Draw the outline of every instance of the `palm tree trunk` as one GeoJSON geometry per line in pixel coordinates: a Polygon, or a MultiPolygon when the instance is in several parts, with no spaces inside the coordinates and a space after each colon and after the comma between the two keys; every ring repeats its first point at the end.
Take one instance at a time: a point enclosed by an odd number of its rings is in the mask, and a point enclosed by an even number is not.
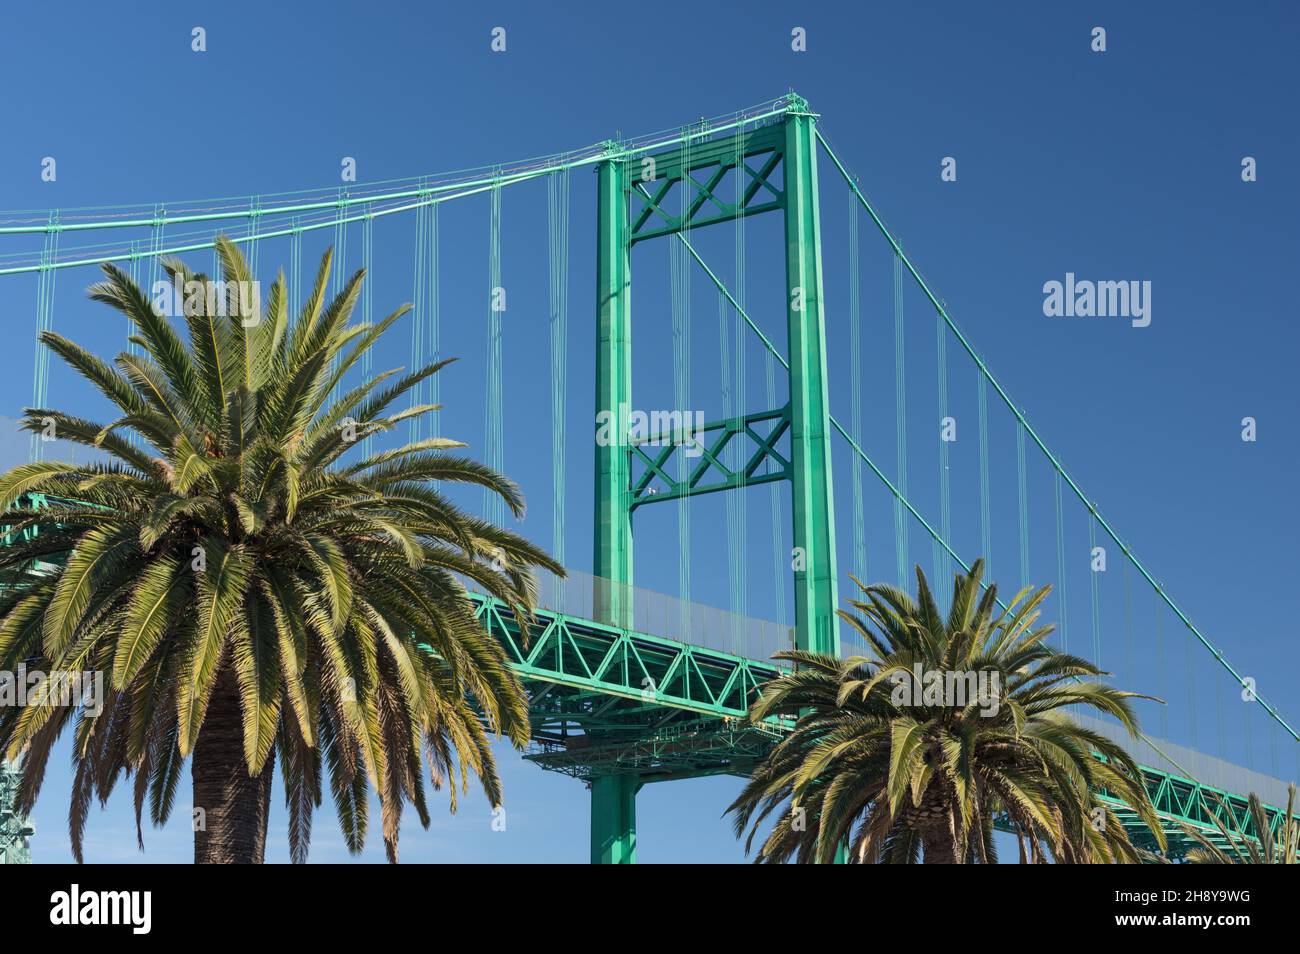
{"type": "Polygon", "coordinates": [[[194,859],[196,864],[263,864],[274,763],[274,750],[269,754],[266,765],[256,777],[249,777],[245,766],[241,707],[236,676],[228,663],[223,663],[193,752],[192,767],[194,817],[194,859]]]}
{"type": "Polygon", "coordinates": [[[953,841],[949,830],[946,824],[924,826],[920,831],[923,849],[923,864],[956,864],[957,860],[953,841]]]}

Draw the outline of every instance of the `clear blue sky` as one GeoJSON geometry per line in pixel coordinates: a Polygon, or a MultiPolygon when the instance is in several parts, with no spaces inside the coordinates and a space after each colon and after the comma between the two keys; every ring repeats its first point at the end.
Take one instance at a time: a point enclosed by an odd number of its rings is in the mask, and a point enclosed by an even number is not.
{"type": "MultiPolygon", "coordinates": [[[[520,159],[681,125],[798,90],[824,118],[824,129],[969,337],[1079,483],[1202,629],[1294,724],[1300,717],[1291,676],[1300,660],[1291,624],[1300,609],[1291,556],[1298,523],[1293,477],[1300,462],[1294,363],[1299,338],[1289,286],[1297,255],[1296,10],[1292,4],[798,4],[596,6],[572,14],[536,4],[422,5],[376,0],[368,4],[164,3],[17,5],[5,11],[0,50],[7,122],[0,154],[0,209],[137,203],[336,186],[341,157],[356,157],[361,183],[520,159]],[[1043,282],[1078,277],[1152,282],[1152,325],[1043,316],[1043,282]],[[190,51],[191,27],[206,28],[208,52],[190,51]],[[1242,157],[1257,158],[1258,182],[1241,182],[1242,157]],[[1240,440],[1242,417],[1257,418],[1259,441],[1240,440]],[[57,182],[40,181],[42,157],[58,159],[57,182]],[[489,31],[506,28],[507,52],[491,53],[489,31]],[[807,28],[807,53],[790,50],[791,29],[807,28]],[[1107,52],[1090,51],[1092,27],[1107,29],[1107,52]],[[957,182],[939,180],[943,157],[957,159],[957,182]]],[[[1169,709],[1143,708],[1150,731],[1286,778],[1296,774],[1295,744],[1271,734],[1175,623],[1134,580],[1128,616],[1117,552],[1102,588],[1102,655],[1121,683],[1169,697],[1169,709]]],[[[524,533],[551,545],[545,188],[504,194],[506,467],[531,497],[524,533]]],[[[431,831],[405,825],[402,856],[411,861],[585,861],[588,797],[579,782],[546,774],[503,751],[508,830],[492,832],[486,803],[476,793],[454,817],[438,809],[431,831]]],[[[446,351],[464,356],[443,382],[444,431],[483,447],[487,202],[444,210],[441,307],[446,351]]],[[[593,176],[573,174],[567,562],[590,570],[593,176]]],[[[742,854],[720,814],[739,782],[708,779],[646,788],[639,799],[641,861],[733,861],[742,854]]],[[[886,249],[863,222],[863,444],[891,475],[896,468],[891,297],[886,249]]],[[[938,522],[934,314],[910,291],[907,300],[909,487],[928,519],[938,522]]],[[[667,244],[636,252],[636,404],[672,408],[667,244]]],[[[849,421],[845,192],[830,165],[821,166],[833,412],[849,421]]],[[[949,340],[950,406],[960,428],[951,461],[954,536],[965,555],[979,551],[974,376],[949,340]]],[[[89,860],[188,860],[191,850],[185,811],[136,854],[129,793],[124,787],[88,824],[89,860]]],[[[0,382],[0,413],[12,419],[31,398],[35,280],[0,278],[10,344],[0,382]]],[[[994,575],[1018,583],[1014,447],[1004,408],[991,405],[994,575]]],[[[725,503],[719,496],[691,508],[691,597],[719,605],[729,603],[725,503]]],[[[778,218],[747,226],[746,302],[784,348],[778,218]]],[[[698,274],[692,280],[692,406],[720,415],[717,297],[698,274]]],[[[61,271],[54,327],[99,349],[119,348],[122,330],[81,296],[92,272],[61,271]]],[[[767,489],[747,497],[747,613],[776,615],[767,489]]],[[[637,575],[642,586],[677,592],[676,509],[638,518],[637,575]]],[[[411,299],[411,219],[376,226],[376,309],[411,299]]],[[[1087,521],[1067,508],[1068,628],[1072,649],[1091,648],[1087,521]]],[[[37,812],[36,860],[67,860],[67,746],[54,757],[37,812]]],[[[1051,481],[1040,466],[1031,483],[1031,578],[1057,579],[1051,481]]],[[[890,501],[867,474],[867,577],[895,577],[890,501]]],[[[853,567],[849,457],[835,456],[841,578],[853,567]]],[[[734,284],[734,230],[729,225],[699,236],[701,252],[734,284]]],[[[313,861],[346,858],[331,811],[318,815],[313,861]]],[[[86,392],[56,366],[49,385],[53,404],[94,409],[86,392]]],[[[747,341],[746,408],[764,405],[761,353],[747,341]]],[[[400,326],[379,356],[381,365],[402,363],[410,331],[400,326]]],[[[288,857],[277,801],[270,857],[288,857]]],[[[930,569],[930,545],[914,532],[908,557],[930,569]]],[[[26,456],[6,427],[1,465],[26,456]]],[[[283,243],[262,250],[263,265],[287,261],[283,243]]],[[[382,859],[378,837],[363,858],[382,859]]]]}

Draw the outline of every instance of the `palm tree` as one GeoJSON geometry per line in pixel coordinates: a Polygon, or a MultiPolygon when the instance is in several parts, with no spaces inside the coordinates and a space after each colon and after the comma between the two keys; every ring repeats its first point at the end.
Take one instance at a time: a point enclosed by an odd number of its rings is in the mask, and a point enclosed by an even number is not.
{"type": "Polygon", "coordinates": [[[1200,829],[1184,824],[1185,830],[1199,845],[1187,852],[1186,861],[1199,864],[1300,864],[1300,821],[1293,812],[1297,786],[1291,783],[1288,787],[1287,807],[1279,827],[1275,832],[1271,829],[1270,818],[1258,794],[1251,792],[1248,799],[1248,817],[1258,837],[1252,837],[1229,829],[1217,814],[1211,816],[1219,835],[1218,842],[1200,829]]]}
{"type": "Polygon", "coordinates": [[[1163,838],[1137,766],[1121,747],[1071,721],[1061,710],[1075,704],[1110,713],[1135,734],[1130,694],[1091,680],[1102,673],[1088,661],[1054,650],[1044,642],[1053,627],[1036,623],[1049,588],[1022,591],[999,613],[996,586],[981,592],[982,560],[968,574],[956,576],[948,618],[943,617],[919,568],[916,600],[892,585],[859,586],[864,597],[839,614],[865,643],[865,653],[844,659],[800,650],[776,654],[796,667],[767,684],[752,707],[750,720],[785,719],[794,723],[729,808],[738,838],[748,830],[747,852],[766,818],[775,822],[756,853],[758,862],[832,862],[846,847],[849,860],[866,863],[937,863],[996,862],[993,825],[998,820],[1016,833],[1022,861],[1136,861],[1141,857],[1118,819],[1094,793],[1100,787],[1134,805],[1163,846],[1163,838]]]}
{"type": "Polygon", "coordinates": [[[155,825],[168,820],[184,763],[192,764],[196,862],[262,862],[273,771],[278,760],[288,809],[291,856],[305,861],[314,812],[328,783],[348,848],[360,852],[366,835],[369,786],[376,788],[388,858],[397,861],[399,824],[405,801],[429,824],[424,759],[435,790],[450,778],[452,809],[472,772],[495,807],[502,797],[490,743],[494,732],[522,747],[529,734],[526,698],[501,648],[476,622],[464,580],[528,615],[537,591],[531,569],[563,570],[525,539],[458,510],[433,482],[478,485],[501,497],[517,516],[525,504],[515,484],[472,460],[446,452],[464,445],[437,437],[367,454],[360,442],[438,408],[420,402],[390,414],[389,409],[447,363],[385,372],[339,395],[342,378],[409,307],[404,306],[373,325],[349,323],[365,274],[361,270],[327,303],[328,251],[297,321],[290,321],[283,271],[262,306],[240,250],[225,238],[217,241],[223,282],[190,272],[178,259],[165,262],[167,273],[185,289],[186,342],[125,273],[109,264],[89,295],[127,316],[142,354],[121,353],[110,364],[51,331],[40,340],[109,399],[120,415],[107,426],[50,408],[28,408],[22,426],[102,451],[107,461],[78,464],[35,461],[0,475],[0,523],[12,526],[9,546],[1,549],[0,668],[109,674],[101,704],[79,706],[52,693],[0,712],[0,747],[9,758],[25,756],[20,811],[36,802],[50,751],[62,732],[73,726],[75,767],[70,814],[73,851],[80,861],[88,804],[106,800],[121,775],[133,779],[138,840],[144,802],[155,825]],[[48,494],[49,507],[36,513],[19,506],[28,493],[48,494]]]}

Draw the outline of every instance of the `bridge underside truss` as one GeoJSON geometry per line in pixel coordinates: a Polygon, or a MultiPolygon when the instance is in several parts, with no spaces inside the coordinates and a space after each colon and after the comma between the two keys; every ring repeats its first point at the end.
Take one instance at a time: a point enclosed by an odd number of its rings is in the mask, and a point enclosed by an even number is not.
{"type": "MultiPolygon", "coordinates": [[[[1227,848],[1231,840],[1223,835],[1213,820],[1218,819],[1230,833],[1255,839],[1259,838],[1246,798],[1164,771],[1143,767],[1146,790],[1162,822],[1168,845],[1167,856],[1180,860],[1199,843],[1183,827],[1190,824],[1218,847],[1227,848]]],[[[1100,796],[1123,822],[1133,844],[1151,851],[1157,851],[1155,839],[1145,824],[1128,804],[1102,791],[1100,796]]],[[[1285,811],[1273,806],[1264,806],[1271,828],[1265,837],[1273,840],[1283,822],[1285,811]]]]}
{"type": "MultiPolygon", "coordinates": [[[[507,607],[492,599],[474,595],[480,621],[502,642],[528,690],[534,738],[526,758],[541,767],[587,781],[610,775],[632,775],[644,782],[721,774],[745,777],[789,729],[787,725],[748,725],[743,717],[762,683],[781,671],[772,665],[540,609],[526,635],[507,607]]],[[[1227,844],[1212,819],[1219,818],[1230,832],[1257,837],[1246,799],[1161,770],[1143,766],[1144,782],[1166,835],[1168,857],[1180,861],[1197,843],[1184,826],[1191,825],[1217,844],[1227,844]]],[[[1155,837],[1131,806],[1103,791],[1098,795],[1120,819],[1134,845],[1155,852],[1155,837]]],[[[1272,836],[1282,822],[1283,811],[1268,805],[1272,836]]]]}
{"type": "Polygon", "coordinates": [[[542,609],[526,630],[503,603],[475,594],[478,619],[502,643],[529,693],[533,743],[527,758],[546,768],[588,780],[599,776],[633,774],[645,782],[711,774],[746,775],[782,734],[779,726],[749,726],[744,719],[762,684],[779,674],[778,666],[542,609]]]}

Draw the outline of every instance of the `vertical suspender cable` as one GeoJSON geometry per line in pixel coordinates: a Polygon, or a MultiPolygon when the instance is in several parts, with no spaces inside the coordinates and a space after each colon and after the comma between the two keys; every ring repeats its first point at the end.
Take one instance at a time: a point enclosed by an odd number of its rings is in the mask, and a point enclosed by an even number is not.
{"type": "Polygon", "coordinates": [[[1057,469],[1054,473],[1055,508],[1056,524],[1057,556],[1060,609],[1060,627],[1062,648],[1067,652],[1069,648],[1068,635],[1067,576],[1067,562],[1065,554],[1064,523],[1061,489],[1061,472],[1057,469]]]}
{"type": "MultiPolygon", "coordinates": [[[[1168,668],[1165,650],[1162,613],[1163,607],[1159,598],[1159,590],[1153,590],[1155,611],[1154,627],[1156,636],[1157,656],[1158,694],[1162,700],[1168,701],[1167,681],[1168,677],[1168,668]]],[[[1169,734],[1168,717],[1168,704],[1160,705],[1161,731],[1161,736],[1167,738],[1169,734]]]]}
{"type": "MultiPolygon", "coordinates": [[[[733,413],[742,419],[747,409],[747,374],[745,325],[741,313],[746,304],[746,239],[743,206],[747,183],[743,174],[745,137],[743,124],[737,128],[733,142],[735,214],[734,219],[735,296],[740,307],[733,310],[731,335],[734,341],[734,362],[733,413]]],[[[733,523],[729,564],[735,568],[732,574],[731,610],[739,618],[747,617],[747,584],[749,573],[745,571],[747,552],[747,496],[744,492],[748,445],[743,434],[732,439],[732,457],[739,482],[734,492],[728,495],[728,501],[734,499],[735,519],[733,523]]]]}
{"type": "MultiPolygon", "coordinates": [[[[677,410],[684,413],[689,404],[690,344],[690,271],[682,242],[675,242],[670,252],[671,315],[673,354],[673,399],[677,410]]],[[[689,639],[691,619],[688,607],[691,596],[691,536],[689,498],[683,495],[677,499],[679,628],[684,639],[689,639]]],[[[689,237],[689,222],[694,196],[690,187],[691,137],[689,130],[684,130],[679,150],[679,231],[682,236],[689,237]]],[[[685,447],[680,446],[672,453],[676,466],[675,479],[679,482],[688,481],[692,458],[687,456],[685,447]]],[[[678,443],[683,435],[679,432],[659,437],[678,443]]],[[[724,367],[722,385],[725,399],[728,383],[724,367]]],[[[730,517],[730,498],[727,511],[730,517]]]]}
{"type": "MultiPolygon", "coordinates": [[[[368,205],[362,228],[362,265],[366,272],[362,289],[362,322],[368,326],[372,321],[373,273],[373,228],[372,207],[368,205]]],[[[361,355],[361,372],[362,382],[369,382],[373,374],[373,354],[369,348],[361,355]]],[[[363,441],[363,454],[368,457],[372,451],[372,437],[368,434],[363,441]]]]}
{"type": "Polygon", "coordinates": [[[900,495],[895,500],[896,561],[898,585],[906,588],[908,571],[908,528],[901,498],[907,495],[907,455],[905,355],[903,294],[901,260],[896,251],[893,258],[893,299],[895,350],[897,487],[900,495]]]}
{"type": "MultiPolygon", "coordinates": [[[[151,227],[150,239],[151,243],[149,258],[149,268],[148,289],[152,298],[152,291],[161,273],[161,264],[160,259],[165,243],[165,229],[164,218],[166,214],[165,205],[159,205],[155,207],[156,224],[151,227]]],[[[215,243],[214,245],[214,257],[216,254],[215,243]]]]}
{"type": "MultiPolygon", "coordinates": [[[[786,553],[783,543],[783,509],[781,505],[781,491],[779,483],[773,481],[769,488],[769,496],[772,530],[771,534],[774,578],[775,608],[775,621],[784,627],[787,619],[787,592],[790,584],[786,561],[786,553]]],[[[765,380],[768,408],[775,408],[777,400],[776,363],[771,353],[766,353],[765,380]]]]}
{"type": "Polygon", "coordinates": [[[1270,761],[1270,771],[1276,777],[1279,771],[1278,767],[1277,752],[1277,726],[1271,725],[1265,728],[1269,735],[1270,761]]]}
{"type": "MultiPolygon", "coordinates": [[[[727,576],[728,606],[732,610],[731,631],[727,635],[731,652],[741,652],[737,620],[742,600],[739,590],[745,584],[736,543],[741,531],[736,528],[740,518],[736,504],[739,495],[734,489],[725,495],[724,506],[727,513],[727,576]]],[[[737,416],[736,380],[733,376],[731,354],[732,349],[731,324],[727,319],[731,314],[725,296],[718,291],[718,357],[723,400],[723,419],[728,420],[737,416]]],[[[737,472],[741,438],[737,436],[728,441],[720,456],[723,466],[733,473],[737,472]]],[[[741,347],[741,341],[736,341],[737,352],[741,347]]]]}
{"type": "Polygon", "coordinates": [[[1098,666],[1102,666],[1101,643],[1101,613],[1099,583],[1099,571],[1096,567],[1096,523],[1094,515],[1090,511],[1089,518],[1090,596],[1090,602],[1093,648],[1093,662],[1098,666]]]}
{"type": "MultiPolygon", "coordinates": [[[[772,482],[769,488],[769,496],[772,530],[772,547],[776,621],[784,627],[787,619],[787,597],[791,583],[788,562],[788,553],[783,544],[784,509],[782,505],[782,491],[778,482],[772,482]]],[[[768,409],[775,409],[778,401],[776,360],[771,350],[765,349],[765,383],[768,409]]],[[[789,398],[787,386],[787,403],[789,398]]]]}
{"type": "MultiPolygon", "coordinates": [[[[940,531],[944,540],[951,546],[952,540],[950,497],[949,442],[942,433],[939,448],[940,531]]],[[[946,330],[942,314],[936,312],[938,396],[938,406],[941,425],[945,424],[949,415],[946,349],[946,330]]],[[[936,586],[944,593],[948,588],[949,562],[945,549],[934,541],[933,545],[936,577],[936,586]]]]}
{"type": "Polygon", "coordinates": [[[1019,513],[1018,518],[1021,583],[1022,587],[1030,585],[1029,552],[1029,523],[1027,466],[1025,447],[1025,426],[1018,421],[1016,430],[1017,450],[1017,480],[1019,513]]]}
{"type": "MultiPolygon", "coordinates": [[[[347,208],[344,203],[348,195],[348,190],[340,188],[334,232],[335,236],[334,255],[332,261],[332,292],[335,296],[340,293],[347,278],[346,266],[347,248],[347,208]]],[[[331,363],[331,370],[336,368],[342,356],[336,354],[331,363]]],[[[331,401],[336,400],[340,389],[336,383],[331,395],[331,401]]]]}
{"type": "Polygon", "coordinates": [[[1186,640],[1185,645],[1185,652],[1187,676],[1186,685],[1188,694],[1186,710],[1189,716],[1190,729],[1189,734],[1191,747],[1195,748],[1197,744],[1196,708],[1197,696],[1195,685],[1194,663],[1191,640],[1186,640]]]}
{"type": "MultiPolygon", "coordinates": [[[[129,273],[132,283],[138,287],[140,283],[140,266],[138,246],[137,240],[132,240],[129,246],[130,250],[129,273]]],[[[139,434],[133,430],[129,430],[125,435],[128,442],[133,446],[139,447],[139,434]]],[[[128,341],[128,351],[133,354],[137,353],[137,348],[134,342],[128,341]]],[[[147,295],[152,301],[153,295],[153,289],[145,289],[147,295]]],[[[132,331],[128,326],[128,337],[132,331]]]]}
{"type": "MultiPolygon", "coordinates": [[[[427,362],[424,338],[424,301],[425,251],[427,243],[427,219],[424,206],[417,206],[414,217],[416,234],[413,255],[413,279],[412,294],[410,364],[413,369],[424,366],[427,362]]],[[[408,441],[414,442],[424,439],[424,415],[415,415],[408,419],[408,441]]],[[[411,390],[409,404],[413,407],[423,403],[423,381],[411,390]]]]}
{"type": "Polygon", "coordinates": [[[157,205],[155,212],[156,223],[152,228],[151,234],[152,244],[150,255],[149,286],[151,290],[158,279],[160,272],[160,258],[165,242],[165,222],[166,210],[164,205],[157,205]]]}
{"type": "Polygon", "coordinates": [[[333,294],[337,294],[340,290],[345,277],[346,208],[345,203],[349,191],[344,188],[340,188],[338,192],[338,201],[334,229],[334,243],[333,256],[331,264],[331,282],[333,294]]]}
{"type": "MultiPolygon", "coordinates": [[[[1215,699],[1217,740],[1219,756],[1226,758],[1228,754],[1224,733],[1222,701],[1223,692],[1211,692],[1215,699]]],[[[1253,750],[1248,755],[1248,767],[1253,767],[1253,750]]]]}
{"type": "MultiPolygon", "coordinates": [[[[851,431],[855,442],[862,446],[862,395],[860,289],[859,215],[858,204],[851,191],[848,196],[849,313],[850,335],[851,431]]],[[[851,460],[851,470],[853,505],[853,521],[854,571],[860,580],[867,581],[864,501],[861,459],[855,453],[851,460]]]]}
{"type": "MultiPolygon", "coordinates": [[[[426,288],[426,329],[425,333],[427,356],[426,363],[438,361],[442,359],[440,333],[440,273],[439,202],[431,202],[427,209],[427,242],[428,268],[426,288]]],[[[440,405],[441,384],[440,376],[436,374],[422,383],[422,393],[427,394],[428,403],[440,405]]],[[[440,412],[434,412],[427,423],[431,437],[441,437],[440,412]]]]}
{"type": "MultiPolygon", "coordinates": [[[[132,283],[138,287],[140,283],[139,269],[139,257],[138,244],[136,240],[132,240],[129,244],[129,262],[128,273],[132,283]]],[[[150,299],[154,298],[152,289],[145,289],[146,293],[150,299]]],[[[128,341],[128,348],[134,347],[128,341]]]]}
{"type": "Polygon", "coordinates": [[[248,249],[248,259],[253,278],[256,278],[258,272],[259,256],[261,243],[258,238],[259,234],[260,202],[260,196],[251,196],[250,201],[250,211],[248,232],[249,236],[248,249]]]}
{"type": "Polygon", "coordinates": [[[300,301],[302,238],[299,218],[294,216],[291,220],[291,227],[289,255],[288,296],[288,307],[290,318],[297,320],[300,301]]]}
{"type": "Polygon", "coordinates": [[[1133,655],[1132,607],[1130,581],[1130,561],[1125,553],[1123,564],[1124,631],[1125,635],[1124,664],[1126,682],[1133,682],[1137,676],[1133,655]]]}
{"type": "Polygon", "coordinates": [[[987,383],[985,376],[981,373],[977,373],[977,393],[979,436],[979,472],[981,503],[981,548],[985,563],[986,579],[995,579],[992,557],[988,436],[987,383]]]}
{"type": "Polygon", "coordinates": [[[569,169],[558,169],[548,177],[549,274],[550,312],[552,456],[552,557],[562,565],[565,561],[566,437],[567,407],[568,293],[569,231],[569,169]]]}
{"type": "MultiPolygon", "coordinates": [[[[131,256],[129,266],[131,279],[138,287],[140,283],[139,266],[136,241],[132,240],[130,244],[130,252],[131,256]]],[[[134,334],[134,323],[128,319],[125,327],[126,345],[127,354],[136,355],[140,352],[138,346],[131,338],[134,334]]],[[[155,237],[151,227],[148,242],[148,252],[146,257],[151,258],[155,245],[155,237]]],[[[151,285],[142,289],[148,299],[152,302],[155,297],[155,290],[151,285]]],[[[150,267],[150,274],[152,277],[152,267],[150,267]]]]}
{"type": "MultiPolygon", "coordinates": [[[[138,241],[133,239],[129,244],[129,260],[128,273],[133,284],[139,286],[139,262],[138,241]]],[[[148,294],[152,299],[152,290],[148,290],[148,294]]]]}
{"type": "MultiPolygon", "coordinates": [[[[487,408],[485,454],[487,466],[499,474],[503,470],[502,345],[502,324],[505,305],[505,291],[502,285],[501,238],[501,185],[498,179],[490,190],[489,277],[487,408]]],[[[499,495],[484,489],[485,518],[499,526],[505,523],[505,506],[499,495]]]]}
{"type": "MultiPolygon", "coordinates": [[[[57,258],[59,238],[58,220],[59,214],[57,210],[50,212],[45,236],[37,285],[37,340],[35,346],[33,386],[33,408],[46,408],[48,388],[49,351],[39,341],[40,333],[52,329],[54,292],[58,270],[53,267],[57,258]]],[[[43,434],[34,432],[29,439],[29,457],[32,462],[43,458],[43,434]]]]}

